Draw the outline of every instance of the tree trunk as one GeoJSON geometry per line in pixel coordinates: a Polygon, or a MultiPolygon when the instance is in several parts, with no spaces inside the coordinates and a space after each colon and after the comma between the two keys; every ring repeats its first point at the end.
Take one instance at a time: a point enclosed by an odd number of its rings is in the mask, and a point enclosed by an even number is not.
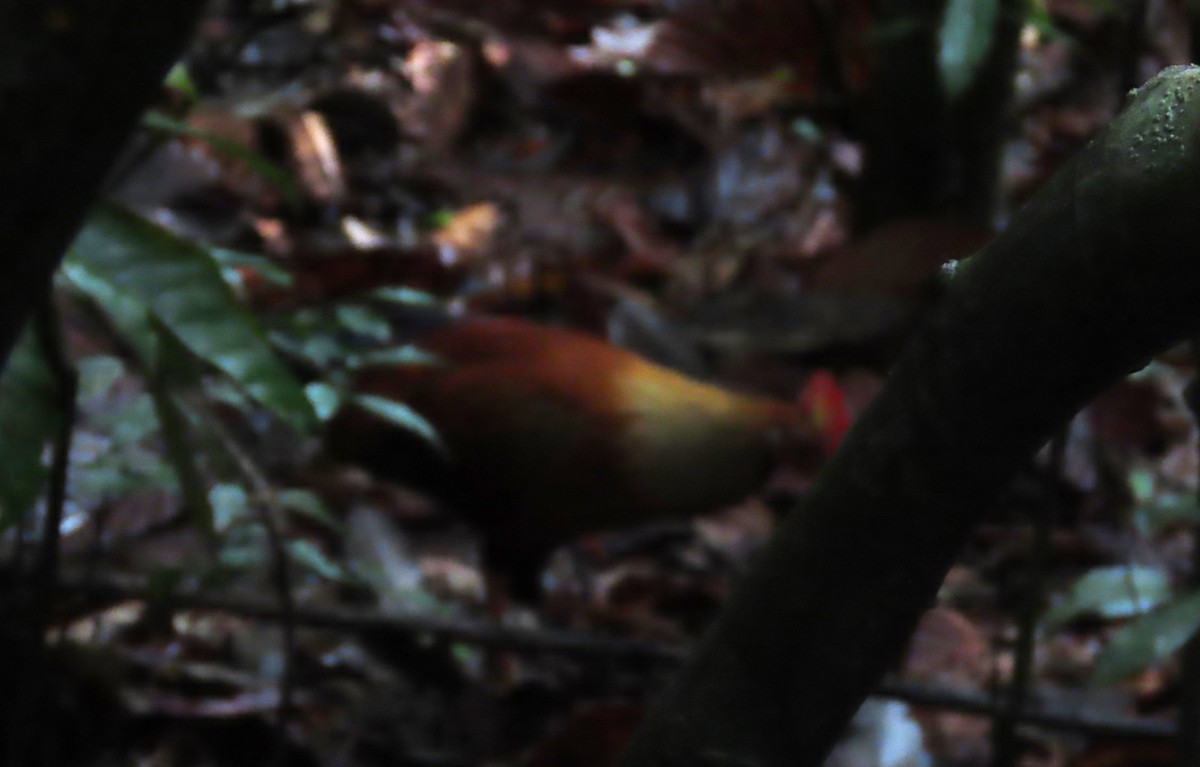
{"type": "Polygon", "coordinates": [[[1151,80],[1106,131],[1059,172],[991,245],[959,266],[941,305],[917,334],[874,403],[859,421],[806,500],[802,512],[792,515],[751,568],[680,677],[655,708],[622,759],[625,767],[660,765],[735,765],[815,767],[841,733],[854,712],[901,650],[975,523],[1027,457],[1091,397],[1200,324],[1200,216],[1194,215],[1200,179],[1200,69],[1178,67],[1151,80]]]}
{"type": "Polygon", "coordinates": [[[200,0],[61,0],[52,4],[25,0],[0,0],[0,148],[0,230],[4,235],[3,253],[0,257],[0,370],[33,307],[47,294],[52,275],[114,159],[188,39],[204,3],[200,0]]]}

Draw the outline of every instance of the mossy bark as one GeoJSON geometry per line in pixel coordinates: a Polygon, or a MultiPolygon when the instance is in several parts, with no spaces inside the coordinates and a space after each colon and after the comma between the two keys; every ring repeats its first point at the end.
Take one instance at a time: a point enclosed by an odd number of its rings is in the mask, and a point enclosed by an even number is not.
{"type": "Polygon", "coordinates": [[[806,501],[802,512],[789,518],[746,576],[672,688],[664,696],[620,762],[627,767],[658,765],[817,765],[902,648],[975,523],[1023,462],[1088,399],[1200,323],[1200,68],[1170,68],[1141,88],[1127,109],[1039,193],[992,244],[960,265],[943,302],[919,332],[806,501]]]}

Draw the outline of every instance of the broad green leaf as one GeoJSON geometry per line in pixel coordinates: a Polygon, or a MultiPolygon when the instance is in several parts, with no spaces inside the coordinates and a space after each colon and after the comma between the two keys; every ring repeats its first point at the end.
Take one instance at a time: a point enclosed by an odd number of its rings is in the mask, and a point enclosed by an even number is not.
{"type": "Polygon", "coordinates": [[[116,290],[112,284],[74,261],[68,253],[68,258],[61,267],[61,272],[74,287],[97,303],[104,311],[123,338],[146,364],[156,357],[158,339],[150,323],[148,310],[143,302],[116,290]]]}
{"type": "Polygon", "coordinates": [[[1047,612],[1044,619],[1047,624],[1060,625],[1083,615],[1090,615],[1108,619],[1129,618],[1149,611],[1171,599],[1171,590],[1168,577],[1163,571],[1154,568],[1134,566],[1119,566],[1093,569],[1076,581],[1066,599],[1047,612]]]}
{"type": "Polygon", "coordinates": [[[1092,678],[1094,684],[1110,684],[1126,677],[1171,654],[1183,646],[1200,627],[1200,593],[1195,593],[1135,620],[1112,635],[1109,642],[1097,659],[1092,678]]]}
{"type": "Polygon", "coordinates": [[[54,398],[55,384],[36,343],[33,331],[27,330],[13,351],[0,379],[0,530],[6,529],[23,517],[36,501],[42,489],[48,470],[42,459],[46,444],[55,437],[62,425],[62,414],[54,398]]]}
{"type": "Polygon", "coordinates": [[[991,47],[998,14],[998,0],[948,0],[939,34],[939,68],[944,88],[950,99],[956,99],[968,90],[991,47]]]}
{"type": "Polygon", "coordinates": [[[167,459],[178,481],[183,502],[201,531],[211,534],[213,516],[206,492],[206,485],[189,432],[188,425],[172,390],[171,382],[193,385],[198,377],[192,360],[176,338],[141,297],[118,289],[113,281],[91,270],[71,253],[63,267],[63,273],[69,281],[99,304],[137,354],[144,368],[148,395],[143,404],[150,404],[155,419],[140,417],[120,420],[114,425],[112,433],[117,442],[128,444],[142,439],[153,422],[163,436],[167,459]]]}
{"type": "Polygon", "coordinates": [[[246,167],[260,176],[278,190],[289,204],[294,206],[299,204],[300,197],[296,183],[289,173],[259,153],[225,136],[195,128],[187,123],[158,112],[151,111],[144,115],[142,123],[145,128],[172,136],[182,136],[203,141],[219,152],[235,160],[245,163],[246,167]]]}
{"type": "Polygon", "coordinates": [[[298,382],[277,358],[254,318],[237,302],[206,250],[183,240],[135,214],[112,205],[101,205],[95,210],[69,252],[66,272],[69,278],[100,301],[109,312],[116,310],[122,330],[136,333],[139,352],[148,357],[153,343],[144,330],[136,329],[135,312],[139,306],[171,332],[193,354],[224,372],[246,389],[251,396],[296,428],[307,429],[315,424],[315,416],[298,382]]]}

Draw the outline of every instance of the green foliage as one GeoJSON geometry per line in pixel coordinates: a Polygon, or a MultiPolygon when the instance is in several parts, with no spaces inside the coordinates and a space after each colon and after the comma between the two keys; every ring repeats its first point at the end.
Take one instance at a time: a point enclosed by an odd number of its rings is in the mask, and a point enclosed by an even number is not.
{"type": "Polygon", "coordinates": [[[365,336],[374,343],[390,340],[390,329],[385,321],[366,308],[342,306],[331,312],[314,309],[302,309],[276,321],[270,332],[271,341],[287,355],[307,362],[317,369],[326,370],[348,366],[361,344],[353,339],[365,336]]]}
{"type": "Polygon", "coordinates": [[[176,475],[157,451],[147,448],[143,443],[147,437],[157,432],[158,425],[153,398],[145,392],[130,393],[97,403],[101,399],[108,398],[113,387],[126,373],[123,363],[117,358],[103,354],[81,358],[76,364],[79,375],[79,399],[81,411],[88,413],[86,428],[93,433],[89,439],[76,438],[72,449],[71,486],[73,497],[83,503],[98,502],[151,488],[176,489],[176,475]]]}
{"type": "Polygon", "coordinates": [[[1133,512],[1133,522],[1139,533],[1145,536],[1152,535],[1166,528],[1181,524],[1200,525],[1200,505],[1195,494],[1186,494],[1176,495],[1161,495],[1161,496],[1138,505],[1133,512]]]}
{"type": "Polygon", "coordinates": [[[335,582],[361,584],[361,579],[348,571],[338,562],[332,559],[311,541],[300,539],[292,539],[285,542],[285,550],[291,561],[299,565],[306,570],[326,580],[335,582]]]}
{"type": "Polygon", "coordinates": [[[328,510],[322,500],[315,494],[310,491],[296,488],[282,490],[277,494],[277,499],[281,505],[289,511],[303,518],[316,522],[338,535],[345,534],[345,524],[328,510]]]}
{"type": "Polygon", "coordinates": [[[1121,619],[1136,616],[1161,605],[1171,598],[1171,589],[1167,575],[1162,571],[1154,568],[1134,566],[1117,566],[1093,569],[1076,581],[1066,599],[1046,613],[1044,621],[1051,626],[1058,626],[1082,616],[1096,616],[1107,619],[1121,619]]]}
{"type": "Polygon", "coordinates": [[[180,94],[190,101],[196,101],[200,96],[199,91],[186,66],[181,63],[176,63],[171,69],[164,80],[164,84],[167,88],[180,94]]]}
{"type": "Polygon", "coordinates": [[[221,268],[225,281],[236,288],[240,286],[241,276],[238,270],[244,268],[250,269],[259,277],[279,287],[290,287],[294,282],[292,275],[285,269],[270,259],[262,255],[224,248],[213,247],[208,249],[208,253],[221,268]]]}
{"type": "Polygon", "coordinates": [[[350,360],[349,367],[358,368],[376,366],[407,366],[416,365],[433,366],[445,364],[438,357],[415,345],[405,345],[361,353],[350,360]]]}
{"type": "MultiPolygon", "coordinates": [[[[145,377],[149,402],[160,429],[169,462],[179,482],[184,503],[201,530],[211,532],[215,522],[189,419],[177,393],[184,388],[198,388],[204,362],[222,371],[250,397],[296,428],[305,430],[315,426],[316,417],[300,385],[275,354],[255,319],[237,302],[210,253],[125,210],[109,205],[98,206],[70,251],[63,270],[70,283],[95,300],[137,355],[145,377]]],[[[228,263],[231,254],[221,254],[228,263]]]]}
{"type": "Polygon", "coordinates": [[[159,342],[156,346],[157,354],[147,365],[147,382],[168,457],[179,481],[185,506],[190,511],[198,529],[209,535],[213,530],[213,510],[205,492],[206,483],[198,461],[198,452],[194,449],[186,417],[170,384],[170,372],[180,370],[186,362],[185,354],[176,340],[161,329],[162,325],[154,325],[159,334],[159,342]]]}
{"type": "MultiPolygon", "coordinates": [[[[1096,661],[1092,678],[1093,684],[1111,684],[1161,660],[1180,649],[1200,628],[1200,592],[1174,597],[1167,574],[1159,569],[1147,567],[1108,567],[1093,570],[1078,580],[1065,600],[1047,613],[1046,621],[1052,628],[1082,615],[1093,615],[1107,619],[1133,619],[1114,633],[1096,661]]],[[[1130,472],[1130,484],[1139,500],[1132,517],[1133,525],[1141,535],[1148,536],[1175,525],[1196,523],[1200,518],[1195,495],[1155,492],[1153,477],[1145,471],[1130,472]]]]}
{"type": "MultiPolygon", "coordinates": [[[[214,510],[216,527],[222,535],[222,545],[218,552],[218,561],[222,567],[232,570],[258,569],[271,555],[268,536],[250,507],[253,502],[240,485],[221,483],[209,490],[209,500],[214,510]]],[[[347,572],[341,564],[332,559],[311,541],[300,539],[284,541],[284,554],[305,571],[327,580],[360,583],[359,579],[347,572]]],[[[283,507],[322,524],[340,533],[343,527],[340,522],[331,517],[317,498],[307,491],[291,490],[281,492],[277,498],[283,507]]]]}
{"type": "Polygon", "coordinates": [[[76,285],[102,305],[146,360],[159,358],[156,323],[195,356],[217,368],[241,385],[254,399],[294,427],[307,430],[316,424],[315,415],[299,384],[274,353],[260,327],[248,311],[237,302],[210,255],[202,248],[183,240],[131,212],[109,205],[98,206],[68,254],[64,272],[76,285]]]}
{"type": "Polygon", "coordinates": [[[350,401],[384,420],[418,435],[442,452],[446,452],[445,446],[433,425],[422,416],[406,404],[376,395],[357,394],[351,397],[350,401]]]}
{"type": "Polygon", "coordinates": [[[21,519],[37,500],[49,471],[42,461],[45,446],[61,429],[63,415],[54,396],[56,388],[50,372],[36,344],[33,331],[28,329],[13,351],[0,379],[0,531],[7,528],[21,519]]]}
{"type": "Polygon", "coordinates": [[[968,90],[991,47],[998,17],[998,0],[948,0],[939,34],[939,50],[938,61],[943,87],[951,99],[957,99],[968,90]]]}
{"type": "Polygon", "coordinates": [[[1200,627],[1200,593],[1195,593],[1133,621],[1113,634],[1108,644],[1097,659],[1092,678],[1093,684],[1108,684],[1118,681],[1180,649],[1200,627]]]}

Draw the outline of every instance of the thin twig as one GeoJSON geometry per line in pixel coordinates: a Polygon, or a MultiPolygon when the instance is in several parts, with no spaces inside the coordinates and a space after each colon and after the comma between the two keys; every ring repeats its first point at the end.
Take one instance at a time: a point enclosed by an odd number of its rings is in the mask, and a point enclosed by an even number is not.
{"type": "Polygon", "coordinates": [[[55,383],[61,420],[53,448],[41,542],[34,574],[37,610],[40,614],[51,603],[57,581],[61,524],[63,519],[69,468],[69,456],[76,420],[76,396],[78,388],[78,373],[69,357],[62,334],[61,322],[55,309],[52,296],[48,295],[35,314],[35,332],[41,351],[55,383]]]}
{"type": "MultiPolygon", "coordinates": [[[[1019,724],[1056,732],[1072,733],[1086,737],[1164,741],[1175,737],[1176,727],[1171,721],[1161,719],[1100,714],[1082,710],[1055,710],[1044,702],[1037,707],[1027,706],[1017,717],[1019,724]]],[[[942,688],[886,679],[876,691],[876,695],[901,700],[912,705],[932,707],[985,717],[994,718],[999,715],[999,708],[987,692],[942,688]]]]}
{"type": "Polygon", "coordinates": [[[54,694],[57,679],[47,657],[46,630],[57,593],[60,534],[66,495],[70,446],[75,424],[75,401],[79,377],[68,356],[51,294],[47,293],[34,312],[33,329],[42,356],[52,378],[61,418],[53,447],[40,545],[28,579],[18,579],[15,583],[28,583],[29,590],[21,589],[26,601],[17,600],[23,620],[15,636],[7,636],[9,663],[15,662],[6,695],[11,699],[7,724],[5,763],[22,763],[38,752],[42,764],[59,765],[61,756],[51,735],[56,721],[54,694]]]}
{"type": "Polygon", "coordinates": [[[992,763],[995,767],[1014,767],[1019,758],[1018,727],[1031,695],[1035,662],[1038,621],[1045,605],[1046,572],[1051,546],[1051,537],[1058,513],[1057,483],[1062,475],[1067,435],[1063,430],[1050,441],[1048,468],[1052,484],[1050,501],[1034,521],[1032,539],[1030,543],[1018,621],[1018,635],[1015,648],[1013,673],[1007,690],[997,707],[997,715],[993,723],[992,742],[993,746],[992,763]]]}
{"type": "Polygon", "coordinates": [[[295,604],[291,589],[290,567],[285,543],[279,524],[287,512],[279,502],[276,491],[264,473],[216,417],[209,419],[208,425],[236,464],[239,470],[252,486],[258,499],[252,505],[266,534],[268,546],[271,553],[270,574],[279,604],[279,619],[281,624],[283,661],[279,685],[279,706],[278,722],[281,737],[291,712],[295,681],[294,670],[296,623],[295,604]]]}
{"type": "MultiPolygon", "coordinates": [[[[291,616],[296,626],[354,634],[385,635],[389,632],[406,636],[423,635],[440,640],[456,641],[528,654],[563,654],[579,657],[631,662],[651,667],[675,667],[687,660],[687,648],[642,640],[615,638],[573,631],[515,628],[487,621],[417,614],[391,615],[365,610],[323,607],[296,607],[291,616]]],[[[64,578],[63,588],[82,596],[104,600],[142,600],[169,605],[173,610],[198,609],[214,610],[257,620],[282,621],[282,611],[277,604],[252,596],[220,596],[182,590],[165,597],[138,578],[109,576],[105,578],[64,578]]],[[[1062,711],[1043,703],[1026,707],[1018,716],[1019,723],[1054,731],[1069,732],[1087,736],[1155,740],[1170,740],[1176,729],[1171,722],[1158,719],[1111,716],[1076,710],[1062,711]]],[[[943,688],[889,679],[879,686],[876,694],[918,705],[989,717],[998,716],[998,708],[986,692],[943,688]]]]}

